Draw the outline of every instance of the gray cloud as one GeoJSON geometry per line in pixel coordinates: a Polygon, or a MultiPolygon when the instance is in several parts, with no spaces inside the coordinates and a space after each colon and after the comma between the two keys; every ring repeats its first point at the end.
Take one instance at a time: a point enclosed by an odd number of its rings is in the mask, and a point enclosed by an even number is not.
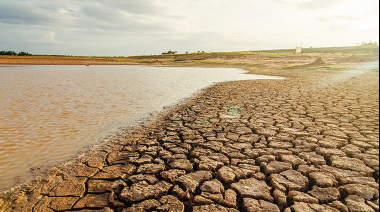
{"type": "Polygon", "coordinates": [[[4,2],[0,2],[0,22],[8,24],[21,24],[36,25],[49,23],[51,21],[50,17],[46,15],[35,10],[35,8],[31,4],[19,2],[20,1],[2,1],[4,2]]]}
{"type": "Polygon", "coordinates": [[[154,30],[168,30],[164,23],[161,23],[157,20],[176,18],[166,13],[165,8],[154,6],[153,0],[139,1],[135,0],[121,1],[115,0],[77,1],[73,0],[48,2],[43,0],[36,0],[25,2],[16,0],[7,2],[0,3],[0,22],[5,24],[28,25],[38,25],[44,27],[52,28],[65,27],[73,29],[85,29],[91,31],[95,30],[99,32],[103,31],[112,32],[148,32],[154,30]]]}
{"type": "MultiPolygon", "coordinates": [[[[0,46],[8,50],[23,51],[38,54],[101,55],[122,55],[155,54],[170,50],[175,50],[179,52],[208,51],[222,51],[249,50],[275,48],[291,48],[301,42],[316,46],[316,42],[331,46],[348,44],[352,45],[358,41],[351,29],[350,35],[338,40],[342,43],[334,43],[327,37],[343,37],[339,33],[346,32],[348,28],[328,28],[334,25],[351,26],[353,22],[360,26],[360,22],[354,16],[346,15],[345,10],[340,8],[345,0],[287,0],[255,1],[238,0],[234,1],[222,0],[107,0],[0,0],[0,46]]],[[[371,12],[371,16],[378,17],[378,9],[366,6],[357,9],[371,12]]],[[[378,29],[373,32],[368,31],[368,37],[378,37],[378,29]]],[[[361,21],[365,20],[362,15],[354,13],[361,21]]],[[[363,0],[367,5],[377,0],[363,0]]],[[[363,15],[370,12],[362,12],[363,15]]]]}
{"type": "Polygon", "coordinates": [[[133,10],[137,7],[130,8],[129,5],[121,5],[125,7],[118,7],[118,5],[109,5],[99,4],[97,5],[86,5],[81,7],[79,17],[76,23],[72,23],[77,27],[81,27],[91,31],[96,30],[99,32],[117,32],[130,33],[143,32],[162,31],[169,30],[169,27],[164,24],[155,21],[155,18],[162,16],[154,12],[151,7],[152,13],[140,13],[139,9],[133,10]]]}
{"type": "Polygon", "coordinates": [[[164,9],[157,6],[154,6],[154,2],[151,0],[143,0],[145,1],[137,0],[127,0],[129,1],[121,0],[97,0],[98,3],[104,6],[115,9],[122,10],[129,13],[140,14],[161,15],[165,12],[164,9]]]}

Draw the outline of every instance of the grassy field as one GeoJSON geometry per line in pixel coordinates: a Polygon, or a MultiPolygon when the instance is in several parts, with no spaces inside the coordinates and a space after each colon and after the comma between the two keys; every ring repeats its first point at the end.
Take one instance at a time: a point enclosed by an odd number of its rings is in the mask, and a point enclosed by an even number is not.
{"type": "Polygon", "coordinates": [[[270,74],[271,72],[286,71],[296,69],[311,70],[315,69],[338,70],[346,69],[348,63],[354,63],[375,60],[379,58],[379,46],[352,46],[350,47],[305,48],[302,54],[296,54],[294,49],[283,49],[275,50],[253,51],[227,52],[205,52],[167,55],[151,55],[123,57],[94,57],[72,56],[0,56],[0,64],[15,65],[111,65],[139,65],[174,66],[191,66],[214,67],[227,67],[242,68],[254,73],[270,74]],[[313,63],[319,58],[323,60],[319,63],[313,63]]]}

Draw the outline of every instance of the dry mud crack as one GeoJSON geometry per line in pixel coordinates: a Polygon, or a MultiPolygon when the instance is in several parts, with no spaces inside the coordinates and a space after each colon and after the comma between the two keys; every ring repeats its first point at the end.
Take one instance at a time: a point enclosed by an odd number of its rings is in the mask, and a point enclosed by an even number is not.
{"type": "Polygon", "coordinates": [[[7,211],[168,211],[248,211],[284,211],[288,212],[325,211],[379,211],[379,72],[369,71],[361,75],[318,89],[312,89],[322,77],[317,74],[291,78],[283,81],[260,80],[220,83],[204,90],[201,94],[159,118],[153,123],[115,135],[101,150],[94,151],[87,157],[78,159],[74,164],[51,170],[47,176],[37,179],[20,189],[5,194],[0,201],[0,210],[7,211]]]}

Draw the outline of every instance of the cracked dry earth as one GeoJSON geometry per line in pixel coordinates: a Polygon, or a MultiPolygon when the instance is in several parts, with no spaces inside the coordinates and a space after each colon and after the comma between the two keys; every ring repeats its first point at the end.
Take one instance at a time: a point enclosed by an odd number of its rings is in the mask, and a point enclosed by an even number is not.
{"type": "Polygon", "coordinates": [[[242,211],[252,212],[257,211],[315,212],[334,211],[379,211],[379,72],[373,71],[323,88],[313,89],[313,85],[317,86],[323,74],[302,74],[281,81],[259,80],[220,83],[205,89],[201,94],[158,118],[154,123],[128,130],[114,136],[99,150],[93,151],[86,157],[79,158],[75,163],[51,170],[47,176],[38,179],[0,200],[1,209],[5,211],[118,211],[122,212],[143,211],[219,211],[227,212],[242,211]]]}

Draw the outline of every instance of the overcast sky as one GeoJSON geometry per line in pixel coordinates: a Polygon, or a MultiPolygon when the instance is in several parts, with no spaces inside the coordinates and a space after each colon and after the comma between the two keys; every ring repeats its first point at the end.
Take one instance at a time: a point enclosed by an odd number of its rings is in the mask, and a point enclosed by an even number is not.
{"type": "Polygon", "coordinates": [[[179,53],[202,51],[208,52],[292,48],[302,45],[304,47],[353,46],[364,41],[379,41],[379,0],[373,0],[190,0],[53,0],[0,0],[0,50],[26,51],[33,54],[54,54],[104,56],[122,56],[159,54],[170,49],[179,53]]]}

